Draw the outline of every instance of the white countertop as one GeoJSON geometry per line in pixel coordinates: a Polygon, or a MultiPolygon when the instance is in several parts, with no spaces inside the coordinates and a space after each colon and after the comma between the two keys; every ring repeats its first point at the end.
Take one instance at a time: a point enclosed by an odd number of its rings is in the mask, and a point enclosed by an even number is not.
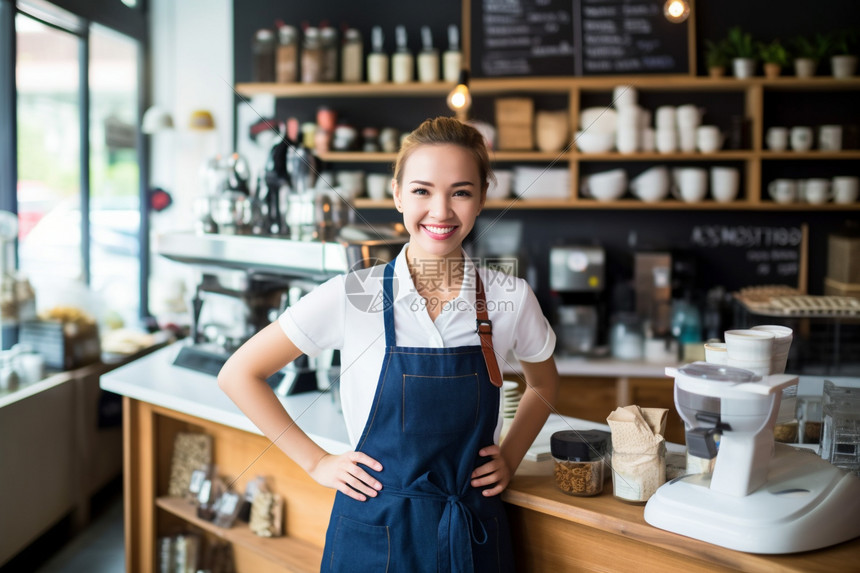
{"type": "Polygon", "coordinates": [[[626,361],[613,358],[569,357],[556,356],[555,360],[559,374],[563,376],[581,376],[623,378],[657,378],[665,376],[665,367],[670,366],[679,366],[679,363],[656,363],[640,361],[626,361]]]}
{"type": "MultiPolygon", "coordinates": [[[[220,389],[214,376],[181,367],[173,366],[173,361],[184,343],[178,342],[116,369],[102,376],[100,384],[103,389],[125,396],[235,428],[262,435],[258,429],[220,389]]],[[[329,394],[321,392],[307,392],[299,395],[279,398],[290,415],[308,436],[323,448],[332,453],[340,453],[351,450],[343,418],[329,394]]]]}

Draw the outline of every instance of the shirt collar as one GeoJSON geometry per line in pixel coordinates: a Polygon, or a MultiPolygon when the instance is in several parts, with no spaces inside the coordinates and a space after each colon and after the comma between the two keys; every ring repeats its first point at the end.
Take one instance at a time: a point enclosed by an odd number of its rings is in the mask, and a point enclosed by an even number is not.
{"type": "MultiPolygon", "coordinates": [[[[395,260],[394,271],[394,276],[396,280],[395,302],[406,297],[418,297],[417,291],[413,282],[408,266],[406,254],[409,243],[405,244],[395,260]]],[[[476,266],[461,247],[461,251],[464,263],[464,279],[458,298],[469,304],[473,308],[475,308],[475,286],[476,266]]]]}

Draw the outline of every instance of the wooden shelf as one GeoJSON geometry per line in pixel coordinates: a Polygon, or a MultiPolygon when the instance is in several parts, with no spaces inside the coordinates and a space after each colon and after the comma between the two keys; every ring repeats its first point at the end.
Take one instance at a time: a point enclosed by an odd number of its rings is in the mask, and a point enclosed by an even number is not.
{"type": "MultiPolygon", "coordinates": [[[[755,210],[778,211],[860,211],[860,202],[849,204],[824,203],[815,205],[799,202],[788,204],[782,204],[769,201],[752,202],[741,199],[727,203],[720,203],[712,200],[690,203],[672,199],[656,202],[645,202],[631,197],[612,201],[602,201],[586,198],[564,199],[522,199],[511,198],[505,199],[488,200],[483,208],[492,210],[517,209],[607,209],[666,210],[755,210]]],[[[394,209],[393,199],[379,201],[366,198],[358,198],[354,200],[354,207],[361,209],[394,209]]]]}
{"type": "Polygon", "coordinates": [[[284,571],[314,573],[318,572],[322,557],[323,549],[302,541],[286,537],[264,538],[252,533],[247,524],[238,521],[232,528],[227,529],[219,527],[210,522],[197,517],[195,505],[182,499],[169,497],[160,497],[155,500],[157,507],[232,544],[248,549],[272,562],[284,571]]]}
{"type": "Polygon", "coordinates": [[[860,151],[856,150],[830,151],[824,151],[812,150],[807,152],[787,151],[778,152],[770,151],[761,151],[761,159],[766,160],[828,160],[832,159],[839,160],[860,160],[860,151]]]}
{"type": "MultiPolygon", "coordinates": [[[[474,95],[490,95],[514,92],[564,93],[576,89],[583,91],[606,91],[623,84],[632,85],[639,89],[665,91],[733,91],[758,86],[768,89],[803,90],[860,90],[860,77],[837,79],[822,76],[811,78],[782,77],[774,79],[760,78],[739,79],[731,77],[715,78],[700,76],[679,75],[671,76],[570,77],[566,78],[475,78],[470,81],[470,89],[474,95]]],[[[266,94],[281,98],[315,97],[320,96],[345,97],[432,97],[446,94],[453,88],[453,84],[441,82],[427,84],[417,83],[401,84],[387,83],[381,84],[332,82],[312,84],[296,83],[240,83],[236,85],[236,93],[246,96],[266,94]]]]}
{"type": "Polygon", "coordinates": [[[598,153],[590,153],[576,152],[573,157],[582,161],[617,161],[621,162],[630,161],[697,161],[742,160],[752,159],[756,157],[756,152],[740,149],[739,151],[720,151],[712,153],[686,152],[688,153],[679,152],[666,154],[655,152],[641,152],[626,154],[616,152],[598,153]]]}

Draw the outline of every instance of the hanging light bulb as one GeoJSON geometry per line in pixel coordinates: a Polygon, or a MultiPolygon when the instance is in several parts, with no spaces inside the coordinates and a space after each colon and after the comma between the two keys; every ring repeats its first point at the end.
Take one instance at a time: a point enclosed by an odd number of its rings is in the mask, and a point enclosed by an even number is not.
{"type": "Polygon", "coordinates": [[[470,92],[468,85],[469,81],[469,74],[468,70],[461,70],[458,82],[454,89],[448,95],[446,101],[447,105],[452,111],[456,112],[458,117],[465,117],[472,103],[470,92]]]}
{"type": "Polygon", "coordinates": [[[671,23],[680,23],[685,21],[689,17],[691,9],[688,0],[667,0],[664,5],[664,15],[671,23]]]}

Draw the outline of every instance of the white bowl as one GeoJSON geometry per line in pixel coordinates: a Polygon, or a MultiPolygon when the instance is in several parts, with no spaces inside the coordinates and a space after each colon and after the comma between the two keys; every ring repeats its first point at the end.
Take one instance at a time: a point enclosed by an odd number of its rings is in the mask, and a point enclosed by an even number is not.
{"type": "Polygon", "coordinates": [[[586,131],[577,131],[575,137],[575,142],[578,149],[584,153],[602,153],[610,151],[613,147],[614,143],[614,136],[612,132],[602,132],[591,130],[586,131]]]}
{"type": "Polygon", "coordinates": [[[584,131],[606,133],[614,133],[617,125],[617,114],[616,110],[606,107],[591,107],[582,109],[580,115],[580,129],[584,131]]]}
{"type": "Polygon", "coordinates": [[[610,201],[615,200],[624,195],[627,187],[627,176],[625,170],[619,168],[583,177],[581,185],[583,194],[587,196],[591,196],[599,201],[610,201]]]}
{"type": "Polygon", "coordinates": [[[487,199],[496,200],[508,198],[510,195],[512,187],[513,171],[509,170],[494,170],[495,181],[491,180],[487,190],[487,199]]]}

